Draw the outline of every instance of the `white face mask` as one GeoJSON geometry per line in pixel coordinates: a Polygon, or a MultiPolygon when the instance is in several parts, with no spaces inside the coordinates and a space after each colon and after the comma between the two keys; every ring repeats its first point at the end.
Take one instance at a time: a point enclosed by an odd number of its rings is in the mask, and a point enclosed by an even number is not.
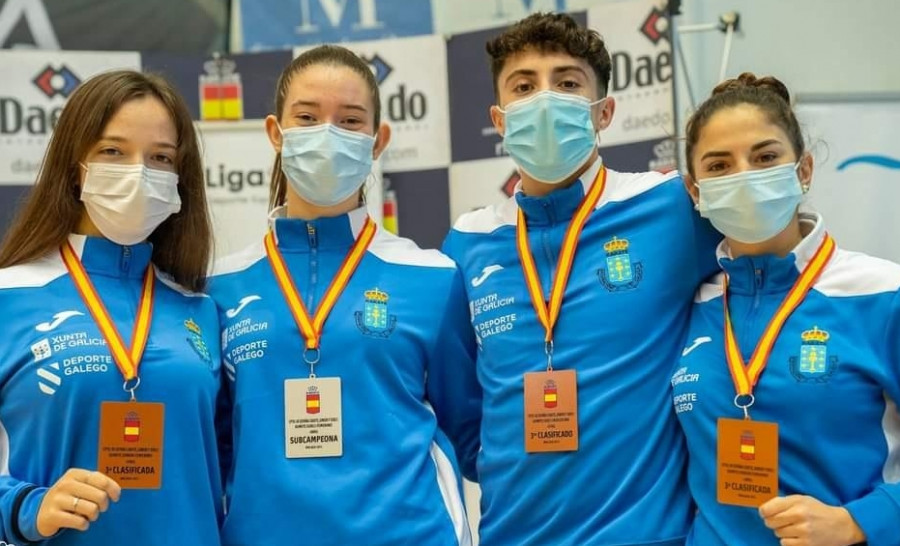
{"type": "Polygon", "coordinates": [[[89,217],[105,237],[121,245],[132,245],[144,241],[167,217],[181,210],[181,202],[178,192],[178,174],[149,168],[142,164],[122,165],[99,163],[90,163],[82,166],[87,171],[81,191],[81,199],[84,203],[89,217]]]}

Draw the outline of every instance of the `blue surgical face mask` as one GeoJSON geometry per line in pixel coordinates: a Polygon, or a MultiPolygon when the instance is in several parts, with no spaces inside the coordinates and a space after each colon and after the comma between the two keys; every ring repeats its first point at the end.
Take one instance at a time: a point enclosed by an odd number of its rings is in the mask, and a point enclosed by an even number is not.
{"type": "Polygon", "coordinates": [[[372,167],[375,138],[369,135],[345,130],[330,124],[323,124],[309,127],[299,127],[282,130],[281,168],[293,190],[302,198],[312,204],[325,207],[336,205],[351,197],[363,184],[370,173],[372,167]]]}
{"type": "Polygon", "coordinates": [[[591,106],[604,100],[591,102],[585,97],[551,91],[542,91],[530,97],[509,104],[505,110],[500,110],[505,116],[504,146],[517,165],[525,174],[543,183],[556,184],[568,178],[586,163],[596,147],[596,135],[591,118],[591,106]]]}
{"type": "Polygon", "coordinates": [[[714,227],[728,238],[745,243],[759,243],[770,239],[786,229],[794,216],[801,201],[804,191],[797,174],[798,164],[785,164],[761,170],[749,170],[726,176],[698,180],[699,194],[698,210],[701,216],[708,218],[714,227]]]}

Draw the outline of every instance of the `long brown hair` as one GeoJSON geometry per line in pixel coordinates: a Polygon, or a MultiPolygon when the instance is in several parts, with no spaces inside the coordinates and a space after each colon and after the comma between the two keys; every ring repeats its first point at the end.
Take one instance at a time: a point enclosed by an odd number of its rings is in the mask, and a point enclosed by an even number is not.
{"type": "Polygon", "coordinates": [[[19,212],[0,247],[0,267],[7,267],[36,260],[58,249],[76,227],[85,210],[79,198],[79,163],[102,137],[105,127],[124,103],[147,95],[159,99],[168,110],[176,128],[178,142],[175,166],[179,178],[178,191],[182,202],[181,209],[157,227],[147,240],[153,244],[152,261],[160,270],[172,276],[177,283],[196,291],[202,290],[212,250],[211,231],[206,200],[204,176],[197,138],[189,110],[183,100],[170,83],[161,77],[128,70],[100,73],[77,88],[64,107],[52,136],[36,182],[25,205],[19,212]]]}
{"type": "MultiPolygon", "coordinates": [[[[374,112],[374,131],[378,131],[381,119],[381,106],[379,88],[373,73],[366,63],[357,55],[348,49],[341,46],[331,45],[323,45],[304,52],[293,60],[283,71],[276,86],[275,103],[275,117],[281,120],[286,99],[293,77],[308,67],[316,65],[339,66],[349,68],[361,76],[366,83],[372,96],[374,112]]],[[[287,180],[281,168],[281,154],[277,152],[271,177],[269,208],[273,209],[285,203],[287,180]]],[[[362,201],[362,188],[360,196],[362,201]]]]}

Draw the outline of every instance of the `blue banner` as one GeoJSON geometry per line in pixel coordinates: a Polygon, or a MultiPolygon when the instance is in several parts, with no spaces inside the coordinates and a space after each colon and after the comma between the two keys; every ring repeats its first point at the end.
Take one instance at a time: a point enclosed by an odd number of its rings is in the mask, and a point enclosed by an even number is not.
{"type": "Polygon", "coordinates": [[[427,34],[433,31],[431,0],[286,0],[250,1],[246,0],[241,3],[241,21],[243,48],[246,52],[270,49],[287,49],[295,46],[337,42],[359,41],[427,34]]]}

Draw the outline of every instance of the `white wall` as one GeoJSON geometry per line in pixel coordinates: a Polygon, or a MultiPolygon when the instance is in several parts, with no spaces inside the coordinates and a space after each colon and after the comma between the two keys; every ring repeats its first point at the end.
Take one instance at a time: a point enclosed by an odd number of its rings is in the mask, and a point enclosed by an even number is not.
{"type": "MultiPolygon", "coordinates": [[[[740,13],[742,30],[735,36],[727,76],[732,77],[744,71],[774,75],[785,82],[793,93],[800,95],[832,93],[887,93],[900,92],[900,69],[896,57],[900,49],[900,33],[896,27],[900,16],[900,0],[684,0],[678,24],[715,22],[723,11],[736,11],[740,13]]],[[[724,37],[720,32],[685,35],[682,41],[698,100],[702,100],[717,82],[724,37]]],[[[684,87],[678,91],[684,96],[684,87]]]]}

